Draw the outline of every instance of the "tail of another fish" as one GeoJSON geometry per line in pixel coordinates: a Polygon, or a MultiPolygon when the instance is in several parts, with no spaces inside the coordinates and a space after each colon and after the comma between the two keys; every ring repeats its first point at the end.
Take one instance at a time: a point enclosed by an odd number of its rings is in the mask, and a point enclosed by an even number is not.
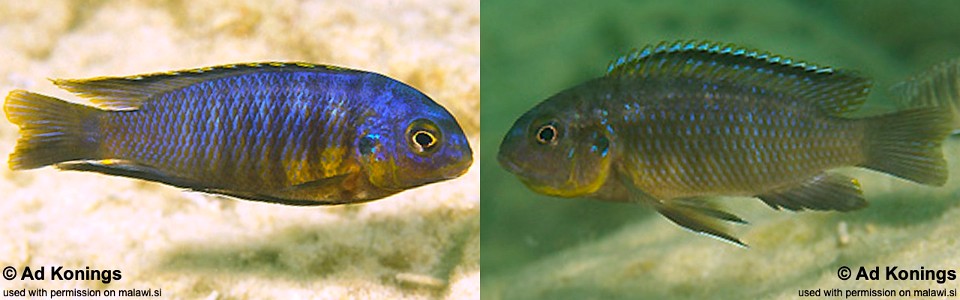
{"type": "Polygon", "coordinates": [[[949,123],[955,134],[960,133],[960,57],[939,64],[892,87],[891,91],[894,95],[898,106],[903,109],[926,107],[937,107],[951,112],[952,119],[949,123]]]}
{"type": "Polygon", "coordinates": [[[9,167],[14,170],[37,168],[58,163],[75,160],[97,159],[98,142],[96,137],[98,122],[96,115],[105,112],[92,107],[71,103],[55,98],[16,89],[8,95],[3,108],[8,120],[20,127],[21,136],[17,143],[15,150],[9,157],[9,167]]]}
{"type": "Polygon", "coordinates": [[[941,146],[942,142],[951,130],[949,113],[937,108],[920,108],[907,110],[867,119],[867,126],[865,140],[865,151],[866,161],[861,166],[891,174],[905,179],[924,184],[936,186],[941,186],[947,181],[948,173],[941,146]]]}

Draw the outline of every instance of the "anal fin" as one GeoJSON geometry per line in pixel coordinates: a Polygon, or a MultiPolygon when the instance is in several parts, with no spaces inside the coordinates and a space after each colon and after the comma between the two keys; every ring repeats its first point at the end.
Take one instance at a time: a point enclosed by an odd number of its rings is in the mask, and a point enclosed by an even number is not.
{"type": "Polygon", "coordinates": [[[798,185],[770,192],[757,196],[769,206],[777,210],[784,208],[795,211],[807,209],[814,210],[825,210],[850,211],[866,207],[867,203],[863,197],[860,185],[857,180],[844,175],[833,173],[822,173],[798,185]]]}
{"type": "Polygon", "coordinates": [[[150,166],[124,160],[111,160],[75,162],[57,164],[56,167],[63,170],[94,172],[110,175],[126,177],[158,182],[182,188],[200,192],[219,194],[249,200],[299,206],[311,206],[327,204],[322,202],[306,200],[288,199],[259,193],[214,187],[189,179],[170,175],[150,166]]]}
{"type": "Polygon", "coordinates": [[[179,187],[188,188],[192,188],[191,184],[189,180],[168,175],[150,166],[136,163],[130,161],[124,160],[107,159],[98,161],[88,161],[61,163],[55,165],[58,169],[76,171],[95,172],[110,175],[140,179],[159,182],[179,187]]]}

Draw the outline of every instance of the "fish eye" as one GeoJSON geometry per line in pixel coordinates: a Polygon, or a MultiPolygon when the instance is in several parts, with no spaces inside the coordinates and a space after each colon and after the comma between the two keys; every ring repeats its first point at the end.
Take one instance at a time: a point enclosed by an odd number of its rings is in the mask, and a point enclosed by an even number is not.
{"type": "Polygon", "coordinates": [[[412,124],[408,127],[407,134],[410,148],[417,154],[429,154],[438,148],[440,139],[441,138],[439,129],[436,124],[426,119],[418,119],[411,123],[412,124]]]}
{"type": "Polygon", "coordinates": [[[537,131],[536,137],[538,143],[543,144],[556,144],[558,133],[556,126],[552,123],[548,123],[540,127],[537,131]]]}

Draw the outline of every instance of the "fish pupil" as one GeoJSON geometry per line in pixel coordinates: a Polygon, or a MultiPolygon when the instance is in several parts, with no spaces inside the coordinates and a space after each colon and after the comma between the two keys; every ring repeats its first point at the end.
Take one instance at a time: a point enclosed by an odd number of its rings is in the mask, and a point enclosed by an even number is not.
{"type": "Polygon", "coordinates": [[[430,133],[426,131],[421,130],[416,132],[413,136],[413,141],[418,147],[419,151],[426,151],[433,147],[436,143],[436,138],[430,133]]]}
{"type": "Polygon", "coordinates": [[[537,136],[538,142],[542,144],[546,144],[553,143],[556,138],[556,128],[552,125],[548,124],[541,127],[538,131],[537,136]]]}

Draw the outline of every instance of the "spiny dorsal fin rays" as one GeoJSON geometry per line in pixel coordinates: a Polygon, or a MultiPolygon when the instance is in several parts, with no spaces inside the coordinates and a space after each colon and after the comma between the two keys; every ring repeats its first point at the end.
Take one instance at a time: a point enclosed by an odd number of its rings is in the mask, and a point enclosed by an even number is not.
{"type": "Polygon", "coordinates": [[[741,47],[731,43],[723,45],[713,42],[692,40],[690,41],[662,42],[655,46],[649,46],[639,50],[635,50],[611,63],[608,68],[608,73],[614,73],[631,72],[641,60],[666,54],[687,53],[699,53],[721,55],[728,55],[741,58],[761,61],[772,64],[799,69],[803,71],[818,73],[834,73],[833,69],[816,65],[769,53],[741,47]]]}
{"type": "Polygon", "coordinates": [[[872,83],[869,79],[860,76],[855,73],[827,68],[760,51],[747,49],[730,44],[723,45],[704,41],[681,41],[677,42],[664,42],[654,46],[637,50],[614,61],[608,68],[608,76],[633,76],[637,77],[668,76],[704,79],[756,86],[769,92],[780,92],[797,96],[815,103],[826,112],[837,115],[857,110],[865,101],[872,83]]]}
{"type": "Polygon", "coordinates": [[[151,74],[120,77],[100,77],[85,79],[51,79],[53,83],[60,87],[85,98],[89,98],[94,103],[105,108],[121,110],[130,110],[139,108],[143,102],[153,96],[194,84],[216,78],[220,78],[267,70],[286,71],[301,71],[305,70],[347,72],[363,72],[334,66],[294,62],[265,62],[258,63],[232,64],[151,74]]]}

